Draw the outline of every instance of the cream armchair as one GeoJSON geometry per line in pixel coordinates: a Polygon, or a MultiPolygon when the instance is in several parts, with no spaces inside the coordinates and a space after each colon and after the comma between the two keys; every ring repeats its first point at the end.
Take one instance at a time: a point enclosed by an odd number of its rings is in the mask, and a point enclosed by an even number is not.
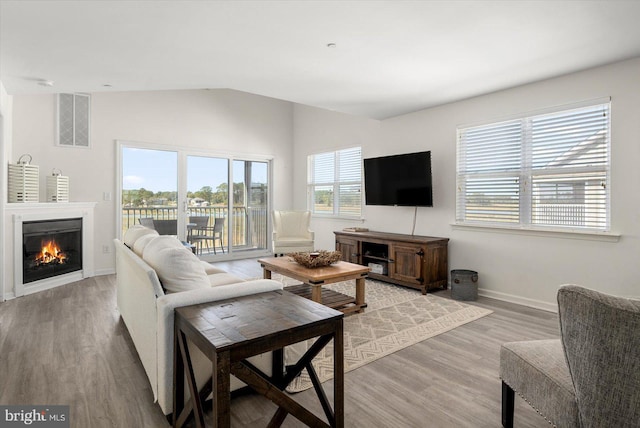
{"type": "Polygon", "coordinates": [[[272,211],[273,227],[273,251],[275,255],[293,252],[314,251],[314,232],[309,229],[311,214],[309,211],[272,211]]]}

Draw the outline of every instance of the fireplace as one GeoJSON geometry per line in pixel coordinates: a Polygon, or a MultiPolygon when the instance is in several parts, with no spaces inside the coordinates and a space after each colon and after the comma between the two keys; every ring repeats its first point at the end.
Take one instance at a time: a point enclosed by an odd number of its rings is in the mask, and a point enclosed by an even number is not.
{"type": "MultiPolygon", "coordinates": [[[[72,202],[34,203],[12,203],[5,206],[5,219],[9,235],[13,234],[13,239],[7,239],[5,257],[0,262],[0,273],[4,278],[5,285],[14,285],[9,288],[5,287],[0,301],[39,292],[94,276],[95,247],[94,230],[94,212],[97,202],[72,202]],[[35,260],[43,255],[45,260],[35,260]],[[48,245],[49,240],[55,241],[48,245]]],[[[110,231],[104,231],[105,235],[110,235],[110,231]]]]}
{"type": "Polygon", "coordinates": [[[82,270],[83,265],[82,261],[82,218],[34,221],[25,221],[22,225],[22,236],[23,280],[24,284],[73,272],[82,270]]]}

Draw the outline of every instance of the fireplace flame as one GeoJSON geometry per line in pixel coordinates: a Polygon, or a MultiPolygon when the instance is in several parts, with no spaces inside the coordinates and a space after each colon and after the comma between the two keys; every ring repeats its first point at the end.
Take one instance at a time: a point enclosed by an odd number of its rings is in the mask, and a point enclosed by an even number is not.
{"type": "Polygon", "coordinates": [[[36,265],[57,264],[64,264],[67,257],[60,249],[55,241],[51,240],[44,243],[40,253],[37,254],[35,259],[36,265]]]}

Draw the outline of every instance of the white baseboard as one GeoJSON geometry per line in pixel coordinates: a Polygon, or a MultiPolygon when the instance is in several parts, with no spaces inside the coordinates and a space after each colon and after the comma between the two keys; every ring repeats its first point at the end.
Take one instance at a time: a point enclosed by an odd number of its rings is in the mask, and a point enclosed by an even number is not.
{"type": "Polygon", "coordinates": [[[99,269],[94,271],[94,275],[92,276],[99,276],[115,274],[116,272],[115,268],[106,268],[104,269],[99,269]]]}
{"type": "Polygon", "coordinates": [[[517,304],[550,312],[556,313],[558,312],[557,303],[551,303],[534,299],[527,298],[506,293],[498,292],[491,290],[479,288],[478,293],[481,296],[517,304]]]}
{"type": "Polygon", "coordinates": [[[12,291],[4,294],[3,299],[5,301],[11,300],[15,298],[16,297],[14,292],[12,291]]]}

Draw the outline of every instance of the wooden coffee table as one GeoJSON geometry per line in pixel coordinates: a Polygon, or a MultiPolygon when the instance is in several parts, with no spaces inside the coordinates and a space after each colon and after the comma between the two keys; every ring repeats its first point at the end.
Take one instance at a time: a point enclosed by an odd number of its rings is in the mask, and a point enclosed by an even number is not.
{"type": "Polygon", "coordinates": [[[347,314],[358,312],[363,312],[366,306],[365,299],[365,280],[370,269],[366,266],[340,261],[329,266],[317,268],[307,268],[299,264],[288,256],[258,259],[264,271],[264,279],[271,279],[272,271],[300,281],[304,284],[287,287],[285,289],[295,294],[312,300],[347,314]],[[323,287],[323,285],[344,281],[355,279],[356,294],[355,298],[323,287]]]}

